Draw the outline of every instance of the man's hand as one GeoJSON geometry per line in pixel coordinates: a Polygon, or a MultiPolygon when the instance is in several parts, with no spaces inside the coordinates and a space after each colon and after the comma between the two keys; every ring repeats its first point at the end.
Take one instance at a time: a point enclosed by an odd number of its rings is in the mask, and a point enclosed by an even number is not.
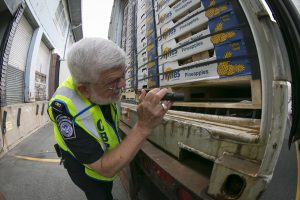
{"type": "Polygon", "coordinates": [[[138,116],[138,120],[136,126],[137,126],[144,131],[141,132],[147,136],[148,136],[154,128],[158,126],[161,122],[164,116],[168,109],[172,106],[172,102],[168,101],[165,101],[161,102],[161,100],[165,95],[167,93],[167,89],[165,88],[160,90],[159,88],[155,88],[150,91],[146,94],[145,90],[141,90],[143,91],[139,97],[139,103],[137,109],[138,116]]]}
{"type": "Polygon", "coordinates": [[[125,138],[121,144],[116,148],[112,150],[105,153],[100,159],[93,163],[88,165],[100,174],[107,177],[112,177],[126,165],[132,160],[142,146],[147,137],[152,131],[156,127],[160,124],[163,117],[172,104],[173,103],[169,101],[165,101],[161,102],[161,100],[167,92],[167,89],[153,89],[147,93],[142,89],[142,93],[139,97],[139,103],[137,109],[138,117],[138,121],[132,129],[130,133],[125,138]],[[163,102],[165,106],[161,106],[163,102]]]}

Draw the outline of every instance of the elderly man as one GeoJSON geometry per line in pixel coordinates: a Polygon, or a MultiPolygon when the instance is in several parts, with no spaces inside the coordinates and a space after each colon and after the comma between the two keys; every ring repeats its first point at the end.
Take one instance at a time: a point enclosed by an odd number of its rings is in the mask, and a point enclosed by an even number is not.
{"type": "Polygon", "coordinates": [[[118,46],[111,41],[99,38],[84,38],[73,45],[68,54],[67,59],[71,75],[61,84],[53,96],[49,103],[48,112],[54,126],[54,133],[57,144],[56,147],[61,152],[64,165],[68,172],[73,182],[84,191],[88,199],[112,199],[112,183],[118,172],[132,160],[141,147],[143,143],[155,127],[159,125],[165,114],[171,106],[171,102],[165,102],[161,106],[161,99],[167,93],[166,89],[154,89],[146,93],[144,90],[139,97],[139,103],[137,109],[138,119],[130,134],[121,142],[118,132],[120,113],[118,103],[120,96],[121,88],[125,87],[125,54],[118,46]]]}

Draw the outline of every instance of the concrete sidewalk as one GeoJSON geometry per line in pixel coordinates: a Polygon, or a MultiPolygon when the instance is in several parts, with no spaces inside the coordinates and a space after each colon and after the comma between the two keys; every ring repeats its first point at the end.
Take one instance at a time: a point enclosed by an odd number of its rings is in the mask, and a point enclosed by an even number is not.
{"type": "MultiPolygon", "coordinates": [[[[52,124],[47,124],[27,138],[9,152],[2,158],[0,160],[0,192],[5,196],[6,200],[55,200],[81,200],[86,199],[84,193],[72,183],[65,169],[56,161],[57,157],[52,144],[55,144],[53,133],[52,124]],[[37,160],[32,159],[30,160],[24,160],[31,158],[41,158],[37,160]]],[[[129,200],[128,194],[125,190],[119,178],[114,182],[113,193],[114,198],[120,200],[129,200]]]]}

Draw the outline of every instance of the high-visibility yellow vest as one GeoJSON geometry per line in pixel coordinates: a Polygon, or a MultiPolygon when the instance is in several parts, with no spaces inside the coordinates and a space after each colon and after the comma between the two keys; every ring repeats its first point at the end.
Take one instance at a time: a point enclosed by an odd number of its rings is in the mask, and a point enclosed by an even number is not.
{"type": "MultiPolygon", "coordinates": [[[[68,152],[76,158],[70,149],[67,147],[56,123],[52,111],[52,103],[59,102],[57,103],[63,104],[65,108],[73,118],[72,121],[73,127],[76,125],[80,126],[86,133],[91,135],[101,146],[104,152],[109,151],[115,148],[120,142],[120,138],[118,134],[120,115],[119,109],[116,103],[110,105],[112,118],[115,123],[113,126],[110,122],[106,121],[100,108],[98,105],[91,102],[86,98],[81,95],[77,92],[71,76],[69,76],[59,87],[51,99],[49,103],[48,112],[49,116],[52,120],[54,128],[54,135],[57,143],[63,150],[68,152]]],[[[84,164],[85,168],[85,173],[89,176],[95,179],[100,180],[107,181],[111,181],[116,177],[110,178],[103,176],[92,169],[88,165],[84,164]]]]}

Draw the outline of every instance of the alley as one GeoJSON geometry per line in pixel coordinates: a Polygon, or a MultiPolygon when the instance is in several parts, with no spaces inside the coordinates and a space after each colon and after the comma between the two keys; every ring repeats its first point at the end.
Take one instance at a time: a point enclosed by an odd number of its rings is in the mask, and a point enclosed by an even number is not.
{"type": "MultiPolygon", "coordinates": [[[[81,200],[85,199],[85,195],[72,183],[65,170],[59,163],[53,147],[54,142],[54,138],[52,134],[52,124],[47,124],[22,142],[0,159],[0,192],[4,195],[7,200],[41,200],[39,199],[48,200],[66,200],[70,199],[75,200],[81,200]]],[[[121,183],[118,177],[114,184],[113,193],[115,199],[122,200],[129,200],[128,196],[121,183]]]]}

